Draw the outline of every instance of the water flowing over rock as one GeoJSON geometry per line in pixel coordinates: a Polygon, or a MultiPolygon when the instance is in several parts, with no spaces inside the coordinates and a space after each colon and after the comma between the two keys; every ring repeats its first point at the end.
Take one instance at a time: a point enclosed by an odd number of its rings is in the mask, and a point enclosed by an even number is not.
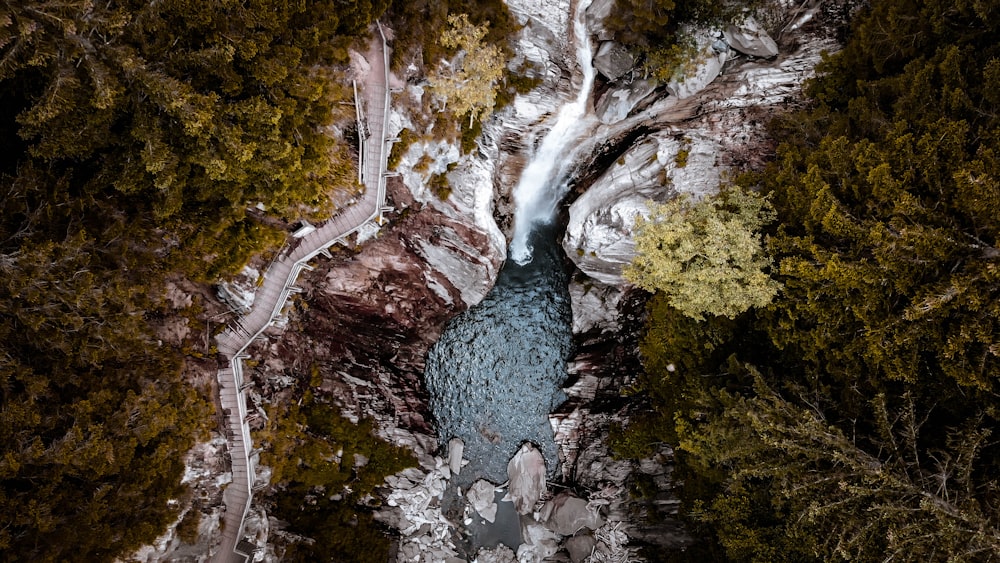
{"type": "Polygon", "coordinates": [[[588,111],[590,95],[595,76],[592,60],[591,42],[585,26],[585,10],[590,0],[581,0],[573,19],[573,34],[582,80],[575,98],[561,107],[550,130],[544,137],[522,173],[513,193],[515,203],[514,226],[509,251],[510,257],[521,266],[532,260],[532,249],[529,240],[534,230],[541,224],[548,224],[553,218],[556,207],[565,193],[568,155],[576,149],[580,139],[589,128],[592,120],[588,111]]]}
{"type": "Polygon", "coordinates": [[[426,384],[431,393],[431,404],[442,438],[460,437],[465,443],[465,456],[472,461],[462,472],[462,480],[482,477],[495,482],[503,482],[507,462],[524,439],[536,443],[553,468],[558,463],[547,414],[563,400],[558,386],[565,376],[565,359],[570,350],[569,303],[561,262],[551,231],[539,231],[534,241],[535,259],[524,267],[509,263],[503,270],[494,289],[481,303],[454,319],[428,353],[425,374],[426,384]]]}

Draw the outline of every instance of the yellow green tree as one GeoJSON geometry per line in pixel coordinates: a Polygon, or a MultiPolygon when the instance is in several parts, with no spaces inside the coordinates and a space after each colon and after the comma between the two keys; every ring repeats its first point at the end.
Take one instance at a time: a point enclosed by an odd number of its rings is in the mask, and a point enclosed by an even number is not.
{"type": "Polygon", "coordinates": [[[449,27],[440,35],[440,43],[446,48],[459,50],[450,62],[443,62],[429,78],[431,92],[444,100],[449,111],[457,117],[468,116],[470,122],[483,119],[493,111],[498,85],[504,74],[505,56],[498,45],[484,44],[483,40],[489,31],[489,22],[477,26],[471,23],[466,14],[448,15],[449,27]]]}
{"type": "Polygon", "coordinates": [[[634,284],[651,292],[661,291],[667,296],[670,305],[690,317],[701,320],[705,314],[733,317],[753,307],[766,306],[775,296],[781,286],[766,273],[772,262],[763,249],[760,229],[774,218],[774,211],[767,201],[755,193],[734,186],[724,189],[718,196],[697,201],[683,195],[666,203],[652,206],[650,219],[638,218],[636,225],[636,257],[624,272],[626,278],[634,284]]]}

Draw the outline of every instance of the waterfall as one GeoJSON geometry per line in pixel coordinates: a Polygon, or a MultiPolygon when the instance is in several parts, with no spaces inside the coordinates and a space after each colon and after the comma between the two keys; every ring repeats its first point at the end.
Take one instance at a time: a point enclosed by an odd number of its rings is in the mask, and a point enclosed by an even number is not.
{"type": "Polygon", "coordinates": [[[580,135],[588,129],[587,109],[594,78],[593,53],[585,23],[585,12],[592,0],[580,0],[573,18],[573,34],[577,45],[576,54],[584,77],[579,92],[574,100],[561,108],[551,129],[543,139],[536,153],[523,172],[514,192],[516,205],[513,236],[509,251],[511,258],[521,266],[531,261],[533,249],[529,243],[530,234],[537,224],[550,221],[554,214],[556,206],[564,194],[567,186],[564,177],[571,159],[567,153],[576,145],[580,135]]]}

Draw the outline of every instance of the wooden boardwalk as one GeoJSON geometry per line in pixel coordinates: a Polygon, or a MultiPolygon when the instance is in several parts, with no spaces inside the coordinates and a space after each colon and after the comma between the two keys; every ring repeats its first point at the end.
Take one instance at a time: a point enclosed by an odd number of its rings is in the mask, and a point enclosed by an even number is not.
{"type": "MultiPolygon", "coordinates": [[[[222,540],[212,560],[218,562],[246,561],[257,547],[242,540],[244,523],[254,492],[254,454],[248,425],[243,364],[247,348],[279,315],[288,297],[299,290],[293,285],[302,269],[312,269],[307,263],[330,247],[371,224],[381,224],[385,201],[385,177],[387,157],[391,142],[387,141],[385,128],[389,107],[388,72],[388,56],[384,34],[378,26],[381,61],[371,61],[372,71],[362,88],[369,139],[362,139],[360,175],[366,190],[358,201],[321,225],[316,230],[286,246],[264,274],[263,283],[257,290],[251,310],[234,321],[216,338],[218,352],[225,357],[227,366],[218,371],[219,393],[226,424],[226,434],[232,466],[233,481],[226,488],[223,498],[226,509],[222,525],[222,540]]],[[[363,130],[363,124],[359,122],[359,130],[363,130]]]]}

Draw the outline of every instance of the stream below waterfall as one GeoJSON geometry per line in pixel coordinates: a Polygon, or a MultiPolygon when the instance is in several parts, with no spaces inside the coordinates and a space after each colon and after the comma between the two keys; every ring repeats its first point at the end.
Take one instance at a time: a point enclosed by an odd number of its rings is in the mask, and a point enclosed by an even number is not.
{"type": "Polygon", "coordinates": [[[462,472],[460,486],[481,477],[500,484],[507,480],[506,463],[523,441],[535,442],[545,457],[550,475],[554,474],[558,459],[548,414],[565,399],[560,388],[566,376],[566,366],[571,344],[571,310],[557,229],[553,222],[556,209],[567,190],[572,156],[581,139],[596,122],[589,102],[595,75],[592,50],[584,19],[589,0],[579,1],[572,20],[577,59],[582,77],[576,96],[561,107],[552,124],[531,157],[513,191],[516,208],[509,257],[492,290],[482,302],[451,321],[429,353],[425,373],[431,409],[438,422],[438,433],[442,443],[454,435],[463,439],[470,467],[462,472]]]}
{"type": "Polygon", "coordinates": [[[539,226],[532,233],[533,259],[523,266],[510,259],[501,272],[493,289],[482,302],[451,321],[428,355],[425,376],[431,399],[431,409],[437,419],[442,442],[455,435],[465,441],[465,456],[471,462],[461,473],[460,486],[481,477],[497,483],[506,481],[506,464],[524,440],[534,442],[545,456],[550,473],[555,470],[557,456],[548,414],[565,399],[560,387],[566,376],[566,363],[571,347],[570,304],[566,278],[553,226],[539,226]]]}

